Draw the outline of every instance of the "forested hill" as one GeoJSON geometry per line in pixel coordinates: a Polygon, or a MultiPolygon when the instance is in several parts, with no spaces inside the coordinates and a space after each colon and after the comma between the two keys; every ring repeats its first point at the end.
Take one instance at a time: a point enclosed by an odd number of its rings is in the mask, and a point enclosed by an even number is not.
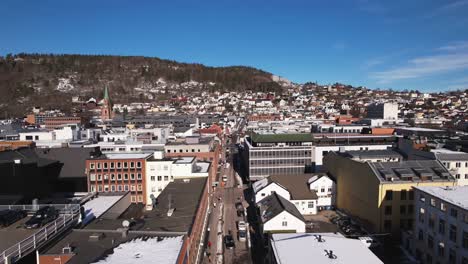
{"type": "Polygon", "coordinates": [[[104,86],[108,85],[113,102],[152,101],[164,100],[173,95],[187,95],[199,93],[206,91],[281,91],[283,83],[274,78],[271,73],[249,67],[240,66],[224,67],[209,67],[199,64],[190,64],[156,58],[131,56],[70,55],[34,54],[18,54],[0,57],[0,111],[6,112],[10,115],[22,115],[32,106],[58,107],[64,109],[70,106],[71,96],[78,95],[85,97],[100,97],[104,86]]]}

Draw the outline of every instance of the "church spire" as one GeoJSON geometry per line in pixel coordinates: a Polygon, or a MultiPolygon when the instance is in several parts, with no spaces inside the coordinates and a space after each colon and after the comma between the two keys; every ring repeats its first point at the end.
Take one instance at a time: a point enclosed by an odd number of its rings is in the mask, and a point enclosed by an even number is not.
{"type": "Polygon", "coordinates": [[[109,98],[107,85],[106,87],[105,85],[104,95],[104,99],[108,101],[109,103],[109,98]]]}

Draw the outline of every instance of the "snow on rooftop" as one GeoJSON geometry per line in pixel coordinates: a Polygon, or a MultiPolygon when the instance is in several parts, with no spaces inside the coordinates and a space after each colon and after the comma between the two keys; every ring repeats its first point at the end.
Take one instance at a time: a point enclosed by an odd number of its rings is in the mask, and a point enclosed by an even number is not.
{"type": "Polygon", "coordinates": [[[288,264],[292,264],[311,263],[311,259],[315,263],[331,263],[335,264],[350,263],[364,263],[368,264],[377,263],[384,263],[379,259],[359,240],[346,238],[340,234],[330,233],[308,233],[304,234],[272,234],[272,246],[277,263],[288,264]],[[334,258],[330,258],[326,253],[332,251],[334,258]],[[318,235],[321,235],[322,242],[318,242],[318,235]]]}
{"type": "Polygon", "coordinates": [[[105,154],[107,159],[142,159],[147,157],[151,155],[151,153],[108,153],[110,154],[105,154]]]}
{"type": "Polygon", "coordinates": [[[101,195],[85,203],[83,207],[84,207],[85,213],[86,215],[84,219],[82,219],[83,224],[87,224],[88,223],[95,218],[97,218],[103,214],[118,201],[122,196],[123,195],[109,196],[103,196],[101,195]]]}
{"type": "Polygon", "coordinates": [[[463,208],[464,210],[468,210],[468,186],[441,187],[429,186],[415,187],[414,188],[425,192],[447,202],[463,208]]]}
{"type": "Polygon", "coordinates": [[[172,237],[158,238],[149,238],[145,240],[142,238],[138,238],[128,242],[121,244],[112,251],[114,252],[104,259],[93,263],[98,264],[109,263],[116,264],[143,263],[173,264],[177,262],[177,258],[181,249],[183,242],[183,236],[176,237],[172,237]]]}

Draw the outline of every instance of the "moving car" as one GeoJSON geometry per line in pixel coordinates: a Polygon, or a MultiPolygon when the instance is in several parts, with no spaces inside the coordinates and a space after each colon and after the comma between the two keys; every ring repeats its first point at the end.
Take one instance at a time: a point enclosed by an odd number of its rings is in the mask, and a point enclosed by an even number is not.
{"type": "Polygon", "coordinates": [[[224,243],[226,248],[229,249],[233,248],[235,247],[235,243],[233,238],[230,232],[229,233],[229,234],[224,236],[224,243]]]}
{"type": "Polygon", "coordinates": [[[21,210],[4,210],[0,211],[0,227],[6,227],[27,216],[27,214],[25,211],[21,210]]]}
{"type": "Polygon", "coordinates": [[[36,213],[25,223],[25,227],[29,229],[33,228],[37,228],[41,227],[54,220],[58,218],[59,214],[57,210],[53,207],[49,206],[46,206],[36,211],[36,213]]]}
{"type": "Polygon", "coordinates": [[[245,222],[243,221],[239,221],[238,224],[238,237],[239,241],[246,241],[247,231],[247,226],[245,222]]]}

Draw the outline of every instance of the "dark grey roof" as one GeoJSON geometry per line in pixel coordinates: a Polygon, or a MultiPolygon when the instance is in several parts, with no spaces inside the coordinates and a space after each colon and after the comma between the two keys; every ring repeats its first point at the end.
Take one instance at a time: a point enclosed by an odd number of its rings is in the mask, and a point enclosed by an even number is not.
{"type": "Polygon", "coordinates": [[[277,183],[283,187],[290,192],[292,200],[300,200],[319,199],[315,191],[310,189],[308,185],[308,180],[314,175],[308,174],[285,174],[283,175],[272,175],[268,177],[269,182],[273,182],[277,183]]]}
{"type": "Polygon", "coordinates": [[[435,160],[407,160],[409,161],[391,162],[370,162],[368,163],[374,171],[379,180],[384,182],[405,181],[419,182],[424,181],[453,181],[455,180],[444,166],[439,162],[435,160]]]}
{"type": "Polygon", "coordinates": [[[42,158],[48,159],[55,160],[59,161],[63,165],[61,169],[59,177],[62,178],[86,178],[85,169],[85,161],[90,157],[90,153],[95,150],[92,148],[53,148],[51,149],[37,149],[35,150],[38,156],[42,158]]]}
{"type": "Polygon", "coordinates": [[[24,164],[36,163],[40,167],[47,166],[56,162],[58,162],[52,159],[49,159],[38,156],[34,149],[28,148],[19,148],[21,149],[0,152],[0,163],[7,163],[14,162],[14,160],[19,160],[24,164]]]}
{"type": "Polygon", "coordinates": [[[269,221],[281,213],[281,212],[286,211],[300,220],[305,222],[304,217],[300,213],[294,204],[284,198],[276,193],[273,193],[259,202],[258,204],[260,208],[262,222],[265,223],[269,221]]]}
{"type": "Polygon", "coordinates": [[[436,153],[436,157],[440,160],[443,161],[468,161],[468,153],[464,153],[460,152],[462,153],[436,153]]]}
{"type": "Polygon", "coordinates": [[[131,205],[123,214],[116,218],[110,217],[106,214],[94,220],[85,229],[98,229],[115,230],[121,227],[122,221],[132,218],[137,219],[135,226],[130,230],[145,231],[184,232],[190,233],[203,192],[208,178],[204,177],[202,178],[191,178],[187,183],[182,179],[177,179],[169,183],[163,191],[158,197],[158,203],[155,209],[151,211],[147,211],[141,206],[135,205],[131,205]],[[172,216],[167,216],[169,201],[170,198],[172,206],[175,210],[172,216]]]}
{"type": "Polygon", "coordinates": [[[358,158],[362,159],[371,158],[402,158],[401,154],[395,151],[390,149],[385,149],[387,150],[369,150],[349,151],[345,152],[352,158],[358,158]]]}

